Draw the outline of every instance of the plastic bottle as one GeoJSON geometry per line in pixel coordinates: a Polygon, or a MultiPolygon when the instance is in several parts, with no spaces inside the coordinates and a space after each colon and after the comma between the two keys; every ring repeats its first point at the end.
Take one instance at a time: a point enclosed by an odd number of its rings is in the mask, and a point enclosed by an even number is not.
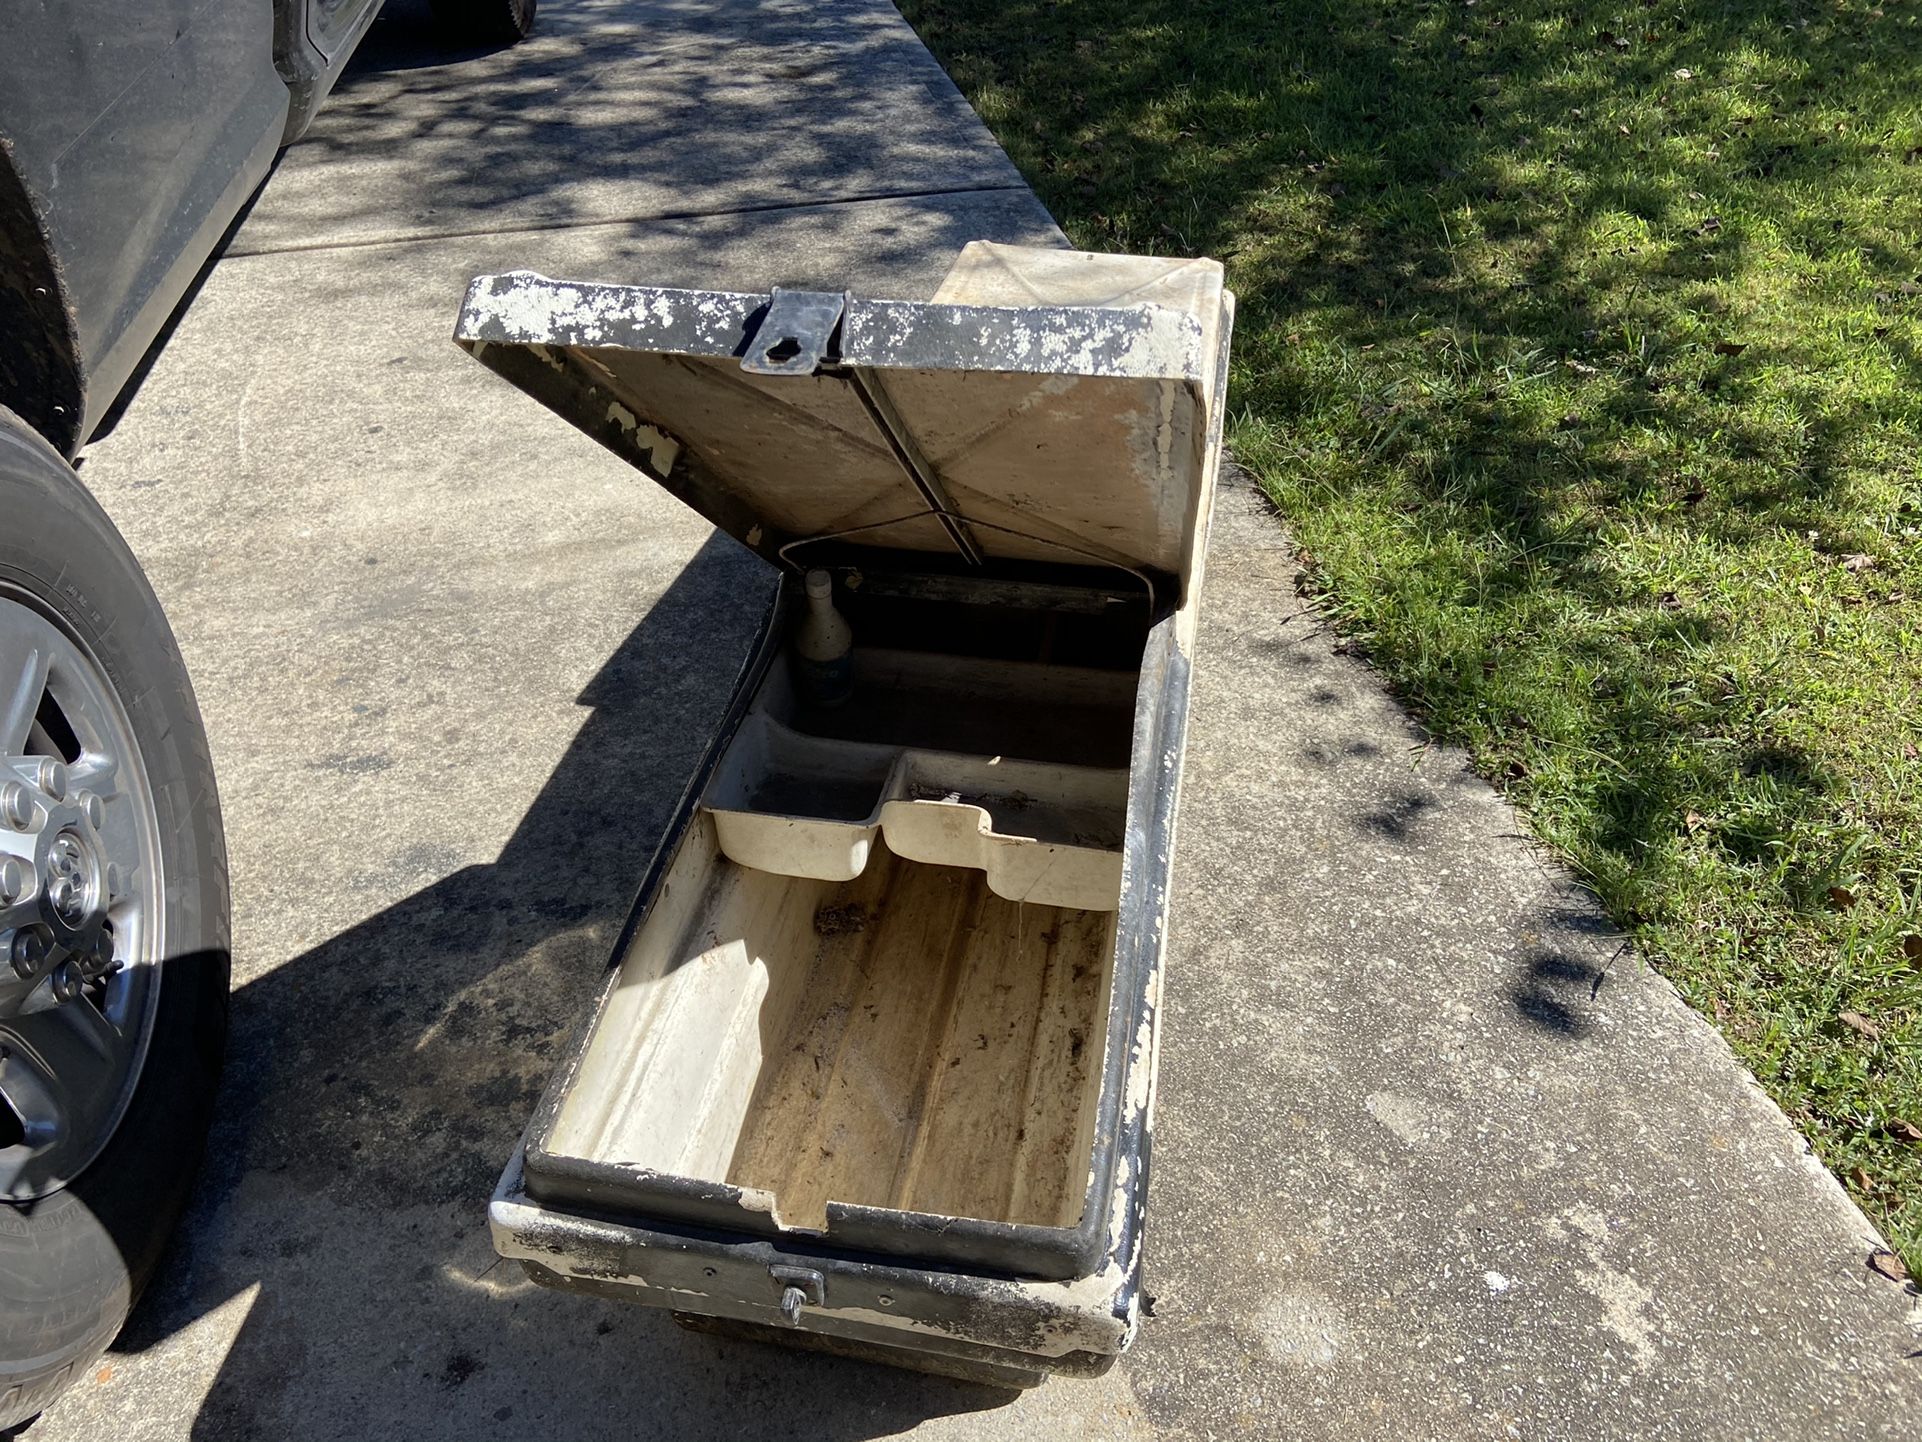
{"type": "Polygon", "coordinates": [[[852,690],[852,630],[834,605],[832,576],[826,570],[814,569],[806,574],[807,613],[794,642],[797,676],[802,695],[813,704],[836,707],[846,701],[852,690]]]}

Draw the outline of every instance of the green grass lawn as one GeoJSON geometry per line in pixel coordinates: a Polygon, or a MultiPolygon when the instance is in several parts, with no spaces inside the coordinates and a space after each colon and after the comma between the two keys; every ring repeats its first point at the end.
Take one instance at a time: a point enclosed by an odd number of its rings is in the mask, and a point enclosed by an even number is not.
{"type": "Polygon", "coordinates": [[[1239,299],[1231,445],[1280,505],[1327,607],[1437,735],[1464,744],[1692,1004],[1711,1017],[1917,1273],[1922,1274],[1922,469],[1922,7],[1915,0],[1581,5],[1522,0],[1296,0],[903,0],[903,8],[1079,246],[1223,258],[1239,299]]]}

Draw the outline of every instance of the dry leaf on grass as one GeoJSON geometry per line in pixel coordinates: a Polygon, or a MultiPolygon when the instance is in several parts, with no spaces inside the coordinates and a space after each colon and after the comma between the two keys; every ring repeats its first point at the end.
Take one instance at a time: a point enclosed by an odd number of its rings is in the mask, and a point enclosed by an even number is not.
{"type": "Polygon", "coordinates": [[[1892,1252],[1879,1250],[1869,1256],[1867,1264],[1872,1271],[1893,1281],[1902,1282],[1908,1280],[1909,1274],[1902,1260],[1892,1252]]]}
{"type": "Polygon", "coordinates": [[[1871,1021],[1860,1013],[1852,1011],[1845,1011],[1839,1014],[1839,1020],[1848,1027],[1871,1040],[1879,1040],[1881,1035],[1879,1028],[1871,1021]]]}

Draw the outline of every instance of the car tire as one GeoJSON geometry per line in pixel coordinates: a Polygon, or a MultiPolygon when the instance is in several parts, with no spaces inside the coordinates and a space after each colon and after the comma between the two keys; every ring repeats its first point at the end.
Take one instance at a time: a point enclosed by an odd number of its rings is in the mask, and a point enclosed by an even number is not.
{"type": "MultiPolygon", "coordinates": [[[[92,791],[59,789],[111,818],[94,834],[104,858],[113,855],[108,835],[140,835],[143,882],[102,863],[96,895],[137,894],[140,919],[121,934],[126,960],[111,959],[116,933],[108,931],[105,970],[71,1006],[99,1004],[76,1028],[113,1010],[140,985],[140,1049],[117,1052],[119,1071],[68,1077],[76,1115],[98,1121],[93,1140],[73,1152],[74,1175],[50,1172],[40,1181],[19,1162],[0,1208],[0,1435],[38,1413],[109,1346],[153,1272],[191,1193],[213,1110],[227,1025],[230,972],[228,871],[209,749],[183,659],[152,590],[128,546],[70,466],[12,413],[0,410],[0,610],[11,606],[16,638],[44,622],[75,643],[72,654],[98,667],[91,681],[129,740],[120,768],[92,791]],[[111,1108],[99,1103],[105,1075],[117,1076],[111,1108]]],[[[54,1007],[0,1017],[0,1101],[6,1102],[0,1159],[36,1156],[34,1137],[65,1134],[24,1130],[4,1088],[21,1051],[35,1047],[26,1024],[44,1022],[54,1007]]],[[[53,765],[43,748],[56,718],[0,759],[0,794],[21,766],[53,765]]],[[[11,675],[0,654],[0,731],[7,729],[9,697],[38,689],[31,661],[11,675]]],[[[23,894],[17,860],[11,880],[15,896],[60,896],[32,874],[23,894]]],[[[58,707],[53,671],[47,674],[41,707],[58,707]]],[[[21,834],[0,796],[0,824],[21,834]]],[[[26,913],[18,906],[0,917],[14,925],[26,913]]]]}
{"type": "Polygon", "coordinates": [[[534,28],[537,0],[432,0],[432,10],[438,24],[460,43],[478,45],[513,45],[526,38],[534,28]]]}

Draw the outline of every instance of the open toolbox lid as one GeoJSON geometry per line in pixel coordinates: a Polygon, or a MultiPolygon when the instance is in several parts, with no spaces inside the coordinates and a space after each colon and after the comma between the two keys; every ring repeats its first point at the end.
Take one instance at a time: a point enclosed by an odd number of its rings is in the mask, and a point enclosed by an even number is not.
{"type": "Polygon", "coordinates": [[[1169,604],[1179,599],[1210,479],[1208,447],[1220,400],[1232,303],[1218,263],[970,243],[932,301],[903,301],[781,289],[755,294],[555,281],[528,271],[479,277],[471,283],[454,339],[498,373],[607,446],[772,562],[794,568],[891,551],[895,565],[1009,575],[1061,567],[1132,571],[1169,604]]]}

